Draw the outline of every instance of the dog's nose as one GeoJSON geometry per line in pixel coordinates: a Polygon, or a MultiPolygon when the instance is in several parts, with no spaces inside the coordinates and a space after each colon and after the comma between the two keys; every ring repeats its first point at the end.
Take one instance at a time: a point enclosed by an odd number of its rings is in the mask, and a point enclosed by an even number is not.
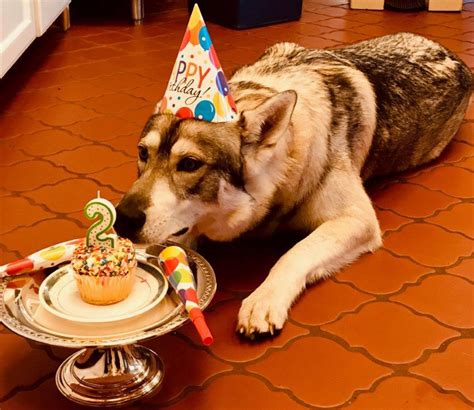
{"type": "Polygon", "coordinates": [[[137,205],[133,199],[123,199],[116,208],[117,217],[114,226],[114,228],[118,235],[124,237],[128,238],[134,242],[138,242],[138,233],[144,225],[146,220],[146,216],[144,212],[137,208],[137,205]]]}

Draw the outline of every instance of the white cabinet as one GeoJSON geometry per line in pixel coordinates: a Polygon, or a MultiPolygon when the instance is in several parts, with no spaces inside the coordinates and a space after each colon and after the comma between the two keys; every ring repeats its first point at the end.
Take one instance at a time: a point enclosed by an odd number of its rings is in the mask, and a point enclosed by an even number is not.
{"type": "Polygon", "coordinates": [[[1,20],[0,35],[0,77],[3,77],[6,72],[20,56],[36,37],[36,26],[34,18],[34,8],[32,0],[0,0],[0,16],[1,20]]]}
{"type": "Polygon", "coordinates": [[[41,36],[58,17],[67,6],[70,2],[70,0],[34,0],[35,11],[36,19],[36,30],[37,36],[41,36]]]}
{"type": "Polygon", "coordinates": [[[69,4],[71,0],[0,0],[0,79],[21,55],[37,36],[41,36],[53,22],[64,10],[69,4]]]}

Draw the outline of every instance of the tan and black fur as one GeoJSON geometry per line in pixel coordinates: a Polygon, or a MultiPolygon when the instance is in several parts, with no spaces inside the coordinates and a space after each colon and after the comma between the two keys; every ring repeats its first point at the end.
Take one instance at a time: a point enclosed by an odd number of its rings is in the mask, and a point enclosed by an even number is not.
{"type": "Polygon", "coordinates": [[[238,332],[251,337],[257,333],[272,333],[283,326],[292,303],[308,283],[332,274],[364,252],[376,250],[381,244],[380,229],[372,206],[362,183],[372,177],[403,171],[435,159],[453,137],[461,124],[472,91],[472,74],[460,59],[438,44],[417,35],[402,33],[370,40],[337,50],[310,50],[291,43],[281,43],[272,47],[255,63],[236,72],[229,84],[240,113],[237,121],[226,123],[208,123],[191,119],[181,120],[169,115],[153,115],[145,127],[140,142],[139,177],[118,206],[117,232],[139,242],[160,242],[168,238],[190,244],[201,235],[219,241],[227,241],[249,233],[269,234],[282,229],[304,230],[309,234],[277,262],[264,282],[243,302],[238,319],[238,332]]]}

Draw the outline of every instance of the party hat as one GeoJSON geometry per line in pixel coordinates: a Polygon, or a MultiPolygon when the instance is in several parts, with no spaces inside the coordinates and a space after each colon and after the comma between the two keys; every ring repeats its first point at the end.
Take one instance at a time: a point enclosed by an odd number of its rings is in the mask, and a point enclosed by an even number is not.
{"type": "Polygon", "coordinates": [[[220,122],[231,121],[236,118],[237,110],[224,74],[198,5],[195,4],[165,93],[159,109],[160,113],[171,113],[180,118],[194,118],[212,122],[220,122]]]}

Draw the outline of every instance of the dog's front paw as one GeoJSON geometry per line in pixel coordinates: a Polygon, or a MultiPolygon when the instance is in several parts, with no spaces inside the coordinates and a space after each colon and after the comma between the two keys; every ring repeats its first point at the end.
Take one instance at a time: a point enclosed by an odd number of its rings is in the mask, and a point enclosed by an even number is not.
{"type": "Polygon", "coordinates": [[[237,333],[252,339],[260,335],[274,335],[277,331],[281,330],[287,318],[288,311],[289,307],[287,302],[283,296],[275,289],[267,288],[259,288],[244,300],[240,309],[238,316],[237,333]]]}

